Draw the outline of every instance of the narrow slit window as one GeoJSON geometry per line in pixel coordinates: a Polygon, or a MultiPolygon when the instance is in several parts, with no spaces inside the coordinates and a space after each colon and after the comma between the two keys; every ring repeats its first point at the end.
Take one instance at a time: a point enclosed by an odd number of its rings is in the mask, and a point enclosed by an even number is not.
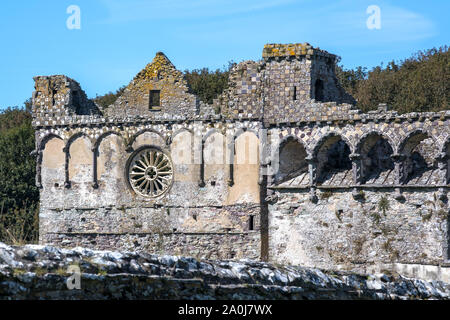
{"type": "Polygon", "coordinates": [[[249,230],[252,231],[254,230],[254,217],[255,216],[251,215],[249,217],[249,230]]]}
{"type": "Polygon", "coordinates": [[[294,101],[297,100],[297,88],[295,85],[293,88],[293,99],[294,101]]]}
{"type": "Polygon", "coordinates": [[[154,109],[158,110],[160,107],[160,90],[152,90],[150,91],[149,100],[149,105],[150,109],[154,109]]]}

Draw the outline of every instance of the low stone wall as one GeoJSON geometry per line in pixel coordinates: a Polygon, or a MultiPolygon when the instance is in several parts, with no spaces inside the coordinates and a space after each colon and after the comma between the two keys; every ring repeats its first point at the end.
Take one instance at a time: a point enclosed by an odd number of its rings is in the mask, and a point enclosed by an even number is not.
{"type": "Polygon", "coordinates": [[[129,252],[94,251],[82,248],[77,248],[70,250],[47,246],[29,245],[21,247],[13,247],[0,243],[0,299],[446,299],[450,299],[450,284],[436,281],[429,282],[385,275],[361,275],[343,272],[322,271],[317,269],[287,266],[279,266],[247,260],[235,261],[199,261],[193,258],[169,256],[160,256],[143,253],[129,252]],[[75,289],[69,290],[67,283],[74,285],[75,289]],[[70,273],[78,269],[81,273],[70,273]],[[76,289],[78,281],[80,289],[76,289]]]}
{"type": "Polygon", "coordinates": [[[42,240],[43,243],[69,248],[81,246],[87,248],[105,250],[112,248],[119,250],[126,250],[140,252],[151,252],[161,254],[184,255],[193,256],[200,259],[240,259],[245,258],[250,259],[259,260],[260,256],[260,232],[257,231],[242,233],[143,233],[47,233],[42,240]]]}

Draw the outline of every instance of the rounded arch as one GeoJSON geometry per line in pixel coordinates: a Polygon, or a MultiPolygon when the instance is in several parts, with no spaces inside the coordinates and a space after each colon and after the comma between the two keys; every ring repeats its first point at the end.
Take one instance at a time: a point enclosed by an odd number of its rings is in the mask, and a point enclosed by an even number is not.
{"type": "Polygon", "coordinates": [[[383,139],[386,140],[390,147],[391,147],[393,151],[396,145],[393,139],[388,135],[382,132],[376,130],[372,130],[362,135],[359,139],[355,147],[355,153],[361,154],[361,149],[363,145],[370,137],[374,136],[378,136],[383,139]]]}
{"type": "Polygon", "coordinates": [[[423,129],[415,129],[406,134],[406,135],[400,142],[397,148],[397,153],[402,154],[406,151],[407,152],[411,152],[412,148],[413,149],[424,140],[430,138],[432,139],[435,145],[438,145],[436,140],[435,137],[423,129]]]}
{"type": "Polygon", "coordinates": [[[194,135],[192,131],[184,128],[177,131],[173,136],[171,140],[170,148],[170,152],[172,159],[174,167],[176,179],[178,181],[191,181],[195,175],[195,171],[196,165],[194,160],[195,156],[195,150],[194,135]]]}
{"type": "Polygon", "coordinates": [[[353,145],[346,137],[334,131],[332,131],[321,137],[313,147],[310,153],[313,157],[314,158],[316,158],[319,151],[327,142],[331,144],[335,143],[341,140],[349,147],[351,154],[354,150],[353,145]]]}
{"type": "Polygon", "coordinates": [[[425,130],[421,129],[416,129],[409,132],[400,143],[397,150],[399,154],[404,155],[405,159],[402,164],[402,175],[401,180],[407,184],[417,184],[422,185],[435,184],[439,183],[439,172],[436,161],[439,151],[438,144],[434,136],[425,130]]]}
{"type": "Polygon", "coordinates": [[[277,154],[272,159],[272,167],[276,173],[274,178],[276,183],[280,183],[295,178],[295,184],[303,184],[308,183],[309,179],[307,174],[308,170],[308,165],[307,161],[308,155],[304,142],[296,136],[292,135],[288,135],[281,140],[276,150],[277,154]],[[297,179],[300,175],[301,177],[297,179]]]}
{"type": "Polygon", "coordinates": [[[331,132],[322,137],[314,147],[312,154],[317,166],[317,184],[322,185],[347,185],[353,183],[352,174],[352,162],[350,159],[350,154],[352,154],[352,145],[346,138],[335,132],[331,132]]]}
{"type": "Polygon", "coordinates": [[[212,133],[206,137],[204,141],[203,152],[203,160],[206,165],[222,165],[226,163],[226,158],[225,160],[226,153],[226,149],[225,145],[226,141],[226,137],[219,131],[214,132],[210,132],[212,133]]]}
{"type": "Polygon", "coordinates": [[[194,131],[188,128],[181,128],[176,130],[172,133],[171,137],[173,142],[173,138],[174,140],[176,136],[184,132],[187,132],[191,134],[192,136],[194,133],[194,131]]]}
{"type": "Polygon", "coordinates": [[[299,137],[295,135],[290,134],[288,135],[283,137],[278,143],[274,149],[272,149],[271,158],[272,160],[276,160],[277,156],[279,157],[281,151],[285,146],[287,144],[290,142],[298,142],[305,150],[308,156],[310,155],[310,150],[308,150],[307,146],[304,141],[299,138],[299,137]]]}
{"type": "Polygon", "coordinates": [[[94,145],[94,149],[97,151],[102,141],[103,140],[109,136],[111,135],[115,135],[123,139],[124,141],[124,137],[119,132],[115,131],[109,131],[100,135],[95,141],[94,145]]]}
{"type": "Polygon", "coordinates": [[[227,203],[229,204],[244,203],[259,203],[260,199],[259,179],[260,171],[260,152],[259,137],[251,130],[242,130],[242,132],[236,132],[232,143],[234,151],[229,154],[233,157],[233,160],[230,164],[230,184],[232,187],[229,193],[227,203]]]}
{"type": "Polygon", "coordinates": [[[244,128],[240,128],[234,132],[233,138],[235,138],[232,140],[235,140],[241,135],[247,132],[251,132],[256,135],[256,136],[259,140],[259,132],[254,130],[255,129],[245,127],[244,128]]]}
{"type": "Polygon", "coordinates": [[[133,144],[139,136],[147,132],[154,133],[160,137],[164,143],[165,144],[167,145],[167,141],[162,133],[161,133],[154,129],[150,128],[146,128],[140,130],[133,135],[131,137],[127,144],[128,146],[132,146],[133,144]]]}
{"type": "Polygon", "coordinates": [[[47,142],[54,138],[57,138],[63,141],[64,141],[64,139],[58,135],[53,133],[52,133],[45,135],[42,139],[41,137],[39,144],[37,148],[37,151],[41,151],[45,149],[45,146],[47,142]]]}
{"type": "Polygon", "coordinates": [[[234,154],[234,163],[239,164],[254,164],[259,163],[259,159],[260,155],[259,153],[260,149],[259,142],[259,136],[252,130],[246,130],[234,136],[233,144],[234,152],[231,153],[232,157],[234,154]],[[245,135],[247,135],[247,139],[245,139],[245,135]]]}
{"type": "Polygon", "coordinates": [[[68,139],[65,145],[65,148],[66,152],[69,152],[70,147],[73,142],[77,139],[81,137],[84,137],[88,139],[91,144],[91,147],[94,146],[93,138],[92,140],[91,137],[84,132],[77,132],[68,139]]]}
{"type": "Polygon", "coordinates": [[[126,148],[125,138],[119,132],[113,131],[104,132],[95,142],[94,149],[94,185],[98,187],[98,182],[102,182],[102,185],[108,189],[120,183],[122,179],[121,170],[118,168],[122,168],[124,164],[123,153],[126,148]]]}
{"type": "Polygon", "coordinates": [[[355,152],[360,155],[361,175],[360,174],[361,183],[366,184],[386,184],[393,183],[395,179],[393,179],[394,173],[393,171],[395,166],[392,157],[394,151],[392,143],[387,136],[382,133],[375,131],[371,131],[362,136],[355,148],[355,152]]]}
{"type": "Polygon", "coordinates": [[[55,134],[49,134],[44,137],[41,140],[38,147],[37,170],[37,186],[49,188],[58,187],[64,183],[65,175],[65,162],[66,156],[64,150],[65,142],[61,137],[55,134]]]}
{"type": "Polygon", "coordinates": [[[207,139],[212,135],[216,133],[222,134],[223,136],[223,131],[222,133],[219,129],[215,128],[210,128],[212,129],[208,130],[204,136],[202,136],[202,141],[203,143],[206,142],[207,139]]]}
{"type": "Polygon", "coordinates": [[[281,150],[287,143],[292,142],[297,142],[305,148],[305,150],[307,149],[304,142],[298,137],[294,135],[291,134],[284,137],[279,141],[277,148],[277,150],[281,150]]]}

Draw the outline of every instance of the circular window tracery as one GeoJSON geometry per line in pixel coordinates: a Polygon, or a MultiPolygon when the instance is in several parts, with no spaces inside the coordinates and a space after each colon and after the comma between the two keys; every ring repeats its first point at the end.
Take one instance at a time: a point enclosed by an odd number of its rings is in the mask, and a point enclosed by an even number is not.
{"type": "Polygon", "coordinates": [[[156,148],[146,147],[136,153],[131,160],[128,167],[128,179],[133,190],[140,195],[149,198],[156,198],[161,196],[167,192],[171,186],[173,181],[173,167],[172,162],[168,155],[156,148]]]}

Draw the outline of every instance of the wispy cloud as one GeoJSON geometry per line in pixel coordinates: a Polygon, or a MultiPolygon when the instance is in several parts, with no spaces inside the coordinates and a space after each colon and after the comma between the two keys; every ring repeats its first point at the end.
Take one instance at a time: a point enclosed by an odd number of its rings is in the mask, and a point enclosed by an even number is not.
{"type": "Polygon", "coordinates": [[[271,9],[260,15],[252,14],[237,16],[231,16],[221,20],[211,20],[199,21],[194,24],[173,27],[179,29],[178,37],[188,37],[193,34],[198,39],[213,41],[220,41],[227,38],[229,42],[268,41],[309,41],[314,44],[319,42],[327,45],[336,47],[340,46],[355,47],[361,46],[378,48],[382,45],[386,48],[393,45],[411,43],[432,37],[437,33],[434,22],[417,12],[391,5],[386,2],[378,2],[381,9],[381,30],[369,30],[365,24],[369,16],[366,12],[367,4],[346,0],[318,7],[314,7],[310,1],[307,5],[291,6],[289,11],[271,12],[271,9]],[[245,39],[240,39],[241,30],[245,30],[245,39]]]}
{"type": "Polygon", "coordinates": [[[293,2],[295,0],[249,0],[245,1],[239,0],[219,0],[215,1],[207,0],[194,0],[190,1],[182,0],[161,0],[155,1],[133,0],[128,1],[118,0],[101,0],[109,12],[109,17],[102,23],[122,23],[136,21],[183,18],[192,18],[224,16],[255,11],[282,6],[293,2]]]}

